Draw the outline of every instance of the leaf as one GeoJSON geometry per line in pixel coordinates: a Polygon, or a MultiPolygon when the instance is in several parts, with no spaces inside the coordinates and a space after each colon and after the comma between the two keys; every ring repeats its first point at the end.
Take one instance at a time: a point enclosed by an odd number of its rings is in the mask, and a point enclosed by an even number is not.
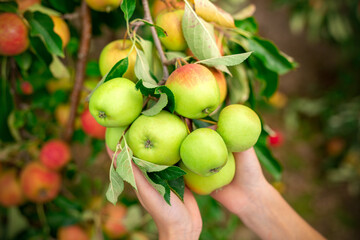
{"type": "MultiPolygon", "coordinates": [[[[156,190],[160,193],[161,196],[164,196],[166,192],[166,191],[165,187],[160,184],[158,184],[154,182],[153,181],[148,175],[148,172],[146,170],[147,166],[145,167],[141,165],[137,165],[143,174],[144,176],[148,181],[155,189],[156,190]]],[[[135,161],[134,161],[135,163],[137,162],[135,161]]],[[[159,164],[158,166],[160,166],[159,164]]]]}
{"type": "Polygon", "coordinates": [[[244,103],[249,97],[250,89],[245,67],[241,65],[237,65],[239,66],[229,67],[231,74],[232,72],[232,77],[227,77],[229,96],[230,102],[233,104],[244,103]]]}
{"type": "Polygon", "coordinates": [[[120,176],[116,171],[113,165],[114,164],[111,164],[110,171],[110,182],[107,190],[106,195],[107,200],[114,204],[114,206],[117,202],[119,196],[122,192],[124,188],[124,184],[123,180],[120,176]]]}
{"type": "Polygon", "coordinates": [[[132,0],[123,0],[122,4],[121,5],[121,9],[124,13],[124,17],[127,22],[129,21],[129,20],[132,16],[136,7],[136,1],[132,0]]]}
{"type": "Polygon", "coordinates": [[[35,36],[36,36],[40,37],[43,42],[50,53],[54,54],[61,57],[65,57],[64,56],[62,48],[62,41],[60,37],[53,31],[54,26],[53,22],[49,16],[38,11],[33,13],[27,11],[24,16],[26,18],[30,25],[30,35],[34,37],[35,36]]]}
{"type": "Polygon", "coordinates": [[[153,43],[150,41],[140,38],[139,43],[140,41],[140,45],[143,51],[148,63],[151,63],[154,57],[153,54],[153,43]]]}
{"type": "Polygon", "coordinates": [[[14,56],[15,59],[17,64],[22,70],[27,71],[30,67],[32,62],[32,58],[30,53],[28,52],[30,51],[25,51],[25,52],[19,55],[14,56]]]}
{"type": "Polygon", "coordinates": [[[49,66],[51,64],[52,60],[52,55],[47,51],[45,46],[43,42],[40,38],[41,37],[31,37],[29,38],[31,47],[35,54],[38,58],[41,61],[47,66],[49,66]]]}
{"type": "Polygon", "coordinates": [[[156,84],[156,82],[152,77],[150,73],[150,69],[149,64],[146,57],[145,56],[143,51],[135,47],[136,48],[137,56],[134,69],[135,70],[135,74],[137,78],[144,81],[152,84],[156,84]]]}
{"type": "Polygon", "coordinates": [[[253,34],[254,34],[258,32],[258,27],[257,22],[256,22],[254,17],[250,17],[242,20],[235,20],[235,24],[238,29],[241,29],[249,32],[253,34]]]}
{"type": "Polygon", "coordinates": [[[168,61],[170,61],[176,58],[186,58],[187,56],[186,54],[182,52],[168,51],[169,52],[165,52],[166,57],[168,61]]]}
{"type": "Polygon", "coordinates": [[[17,13],[18,6],[16,2],[14,1],[7,1],[3,2],[0,2],[0,11],[6,12],[17,13]]]}
{"type": "Polygon", "coordinates": [[[251,4],[246,7],[242,9],[237,13],[233,15],[233,16],[235,20],[235,26],[236,24],[236,20],[242,20],[248,18],[250,18],[255,13],[256,9],[256,8],[255,4],[251,4]]]}
{"type": "MultiPolygon", "coordinates": [[[[185,0],[185,9],[182,21],[182,28],[185,39],[191,51],[193,52],[194,56],[200,60],[203,60],[212,58],[221,57],[220,52],[215,41],[214,32],[213,26],[207,23],[198,17],[188,2],[185,0]]],[[[217,66],[216,68],[220,70],[225,72],[229,72],[225,66],[217,66]]]]}
{"type": "Polygon", "coordinates": [[[68,79],[70,78],[70,74],[67,68],[66,67],[60,60],[56,55],[53,55],[53,60],[49,67],[50,70],[53,76],[58,79],[68,79]]]}
{"type": "Polygon", "coordinates": [[[171,205],[170,200],[170,194],[171,190],[169,185],[168,185],[167,181],[164,180],[159,177],[156,173],[157,172],[150,172],[152,173],[148,173],[148,176],[154,184],[163,186],[165,190],[163,194],[162,195],[165,201],[170,205],[171,205]]]}
{"type": "Polygon", "coordinates": [[[126,56],[126,58],[119,60],[111,69],[99,82],[97,85],[91,92],[87,97],[87,100],[88,102],[92,95],[98,87],[99,87],[104,83],[109,80],[114,79],[112,78],[122,77],[125,72],[127,71],[128,65],[128,59],[126,56]]]}
{"type": "Polygon", "coordinates": [[[183,199],[185,188],[184,178],[182,176],[176,179],[170,180],[169,179],[168,183],[172,191],[183,201],[183,199]]]}
{"type": "MultiPolygon", "coordinates": [[[[16,236],[21,232],[29,228],[29,224],[27,219],[26,218],[17,207],[9,207],[11,208],[7,208],[7,224],[6,228],[7,230],[7,234],[6,239],[15,239],[16,236]]],[[[6,226],[1,226],[4,227],[6,226]]]]}
{"type": "Polygon", "coordinates": [[[154,27],[156,31],[158,36],[160,37],[164,37],[168,36],[165,30],[159,26],[155,24],[149,22],[143,19],[136,19],[131,22],[133,22],[140,21],[151,27],[154,27]]]}
{"type": "Polygon", "coordinates": [[[136,89],[140,90],[141,93],[145,96],[155,96],[155,90],[158,86],[158,85],[150,83],[144,82],[143,80],[139,80],[136,84],[136,89]]]}
{"type": "Polygon", "coordinates": [[[227,66],[232,66],[237,65],[241,63],[247,59],[251,54],[253,52],[245,52],[247,53],[236,54],[225,56],[208,59],[202,60],[195,63],[199,63],[204,64],[211,67],[214,66],[224,65],[227,66]]]}
{"type": "Polygon", "coordinates": [[[167,105],[168,112],[169,110],[172,114],[174,112],[175,108],[175,99],[174,95],[170,89],[168,87],[164,86],[160,86],[155,89],[155,94],[159,94],[164,93],[167,95],[168,104],[167,105]]]}
{"type": "Polygon", "coordinates": [[[158,172],[157,174],[161,179],[168,180],[174,180],[185,175],[187,173],[180,168],[176,166],[171,166],[163,170],[158,172]]]}
{"type": "Polygon", "coordinates": [[[137,166],[143,169],[148,172],[152,172],[161,171],[169,167],[169,166],[164,165],[160,165],[149,162],[135,157],[133,157],[133,160],[137,166]]]}
{"type": "Polygon", "coordinates": [[[164,108],[165,108],[168,102],[168,98],[166,94],[164,93],[163,92],[160,96],[160,97],[156,104],[149,109],[146,110],[142,112],[143,115],[150,116],[154,116],[158,114],[164,108]]]}
{"type": "Polygon", "coordinates": [[[131,231],[141,226],[143,222],[143,217],[141,208],[139,204],[134,204],[127,208],[127,210],[126,215],[122,221],[127,231],[131,231]]]}
{"type": "Polygon", "coordinates": [[[224,27],[233,28],[235,27],[233,17],[222,9],[216,6],[208,0],[194,0],[196,14],[204,19],[205,21],[217,23],[219,25],[224,27]]]}
{"type": "Polygon", "coordinates": [[[136,189],[137,191],[137,188],[133,172],[132,161],[133,155],[132,151],[127,144],[124,134],[123,137],[124,146],[121,152],[118,154],[116,163],[117,168],[115,169],[122,179],[132,185],[132,187],[136,189]]]}
{"type": "Polygon", "coordinates": [[[278,161],[275,159],[271,152],[265,144],[260,141],[258,141],[258,142],[254,147],[256,154],[259,159],[260,162],[264,167],[274,178],[277,181],[281,180],[282,172],[282,168],[278,161]]]}
{"type": "Polygon", "coordinates": [[[54,16],[58,16],[62,15],[58,12],[50,8],[48,8],[40,4],[33,4],[35,5],[31,5],[29,8],[25,9],[32,12],[36,12],[37,11],[47,15],[54,16]]]}
{"type": "Polygon", "coordinates": [[[264,66],[270,70],[275,72],[279,74],[284,74],[291,70],[292,69],[297,65],[287,59],[277,48],[273,43],[267,40],[254,36],[254,37],[248,39],[249,43],[249,46],[250,50],[254,51],[253,55],[260,59],[264,64],[264,66]]]}

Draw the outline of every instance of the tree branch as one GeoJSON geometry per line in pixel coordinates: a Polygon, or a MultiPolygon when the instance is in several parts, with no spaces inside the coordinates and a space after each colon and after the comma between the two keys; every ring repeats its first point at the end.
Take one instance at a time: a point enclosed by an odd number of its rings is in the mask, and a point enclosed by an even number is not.
{"type": "Polygon", "coordinates": [[[78,53],[78,59],[76,65],[76,70],[74,87],[71,96],[70,103],[71,105],[69,118],[63,136],[66,141],[70,141],[74,131],[74,124],[77,110],[80,98],[80,94],[82,87],[84,79],[85,74],[86,62],[90,44],[92,27],[91,22],[91,18],[90,11],[85,1],[83,0],[81,4],[80,13],[82,17],[82,30],[81,34],[80,47],[78,53]]]}
{"type": "MultiPolygon", "coordinates": [[[[153,39],[157,50],[160,56],[160,59],[162,63],[163,69],[163,78],[161,82],[160,80],[160,84],[164,84],[168,77],[169,77],[169,74],[166,63],[167,61],[164,52],[162,48],[160,40],[154,27],[150,27],[153,39]]],[[[142,2],[144,10],[144,19],[152,24],[153,24],[153,21],[150,12],[148,0],[142,0],[142,2]]]]}

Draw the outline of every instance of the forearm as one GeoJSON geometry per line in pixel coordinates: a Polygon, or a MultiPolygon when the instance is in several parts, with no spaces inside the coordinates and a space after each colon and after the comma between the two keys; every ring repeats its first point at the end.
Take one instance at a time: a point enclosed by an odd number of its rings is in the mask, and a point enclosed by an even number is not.
{"type": "Polygon", "coordinates": [[[263,239],[324,239],[320,234],[309,225],[293,210],[276,190],[268,183],[265,188],[264,188],[253,196],[248,196],[248,198],[244,204],[236,213],[243,222],[259,236],[263,239]]]}
{"type": "Polygon", "coordinates": [[[200,235],[200,232],[196,230],[190,229],[182,230],[169,227],[168,226],[166,227],[162,226],[164,227],[158,227],[159,233],[159,240],[198,240],[200,235]]]}

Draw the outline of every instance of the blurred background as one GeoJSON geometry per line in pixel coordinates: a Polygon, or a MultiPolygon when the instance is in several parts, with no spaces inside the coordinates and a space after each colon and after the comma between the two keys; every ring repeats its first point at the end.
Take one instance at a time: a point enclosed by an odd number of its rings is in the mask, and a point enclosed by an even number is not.
{"type": "MultiPolygon", "coordinates": [[[[246,7],[257,9],[254,14],[259,30],[259,35],[270,40],[283,52],[299,63],[296,69],[280,77],[278,91],[269,99],[258,99],[258,110],[274,132],[267,139],[269,147],[283,167],[282,179],[276,181],[265,171],[269,180],[301,216],[328,239],[359,239],[360,232],[360,70],[360,2],[355,0],[251,0],[223,0],[216,3],[232,14],[246,7]]],[[[60,194],[53,200],[45,204],[25,201],[20,198],[15,207],[3,200],[0,205],[0,239],[47,239],[49,235],[58,237],[60,231],[68,231],[82,240],[82,231],[96,239],[157,239],[156,227],[150,216],[143,210],[131,188],[126,184],[118,206],[112,206],[106,201],[104,194],[107,188],[110,162],[104,148],[104,140],[95,132],[88,129],[82,123],[87,121],[85,97],[94,87],[100,78],[97,62],[101,50],[110,41],[123,37],[125,24],[119,20],[122,13],[119,9],[109,14],[92,11],[93,27],[93,37],[86,68],[86,77],[74,133],[70,147],[72,161],[61,172],[60,194]],[[70,230],[63,226],[76,226],[70,230]]],[[[1,107],[0,176],[0,197],[4,189],[12,186],[12,179],[17,178],[26,163],[38,158],[42,150],[40,146],[63,132],[68,118],[72,85],[69,77],[55,80],[48,71],[42,71],[42,65],[32,62],[32,74],[24,75],[15,84],[16,94],[24,103],[13,102],[18,110],[12,112],[12,95],[2,93],[1,107]],[[13,141],[22,137],[27,141],[13,141]]],[[[238,220],[209,196],[197,196],[203,219],[202,239],[259,239],[238,220]]],[[[71,37],[67,46],[65,63],[69,68],[69,75],[74,76],[74,58],[79,46],[79,23],[74,15],[68,14],[66,20],[69,25],[71,37]]],[[[56,6],[56,10],[62,12],[72,12],[81,2],[76,0],[74,6],[66,1],[61,5],[53,5],[56,1],[41,1],[44,6],[56,6]]],[[[15,61],[26,68],[26,57],[15,61]]],[[[50,189],[54,186],[43,186],[50,189]]],[[[24,72],[28,69],[18,69],[24,72]]],[[[9,67],[13,69],[11,61],[9,67]]]]}

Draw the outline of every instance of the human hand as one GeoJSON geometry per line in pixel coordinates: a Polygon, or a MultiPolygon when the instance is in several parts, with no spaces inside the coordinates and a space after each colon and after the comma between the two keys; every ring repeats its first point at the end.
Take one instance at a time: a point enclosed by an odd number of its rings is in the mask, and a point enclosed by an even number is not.
{"type": "MultiPolygon", "coordinates": [[[[193,195],[189,189],[185,188],[184,199],[184,203],[171,191],[170,198],[171,207],[168,205],[163,198],[151,185],[146,179],[136,165],[132,162],[135,180],[138,191],[136,193],[141,205],[147,210],[154,220],[157,226],[159,234],[159,239],[198,239],[200,235],[202,227],[202,221],[199,209],[196,201],[193,195]]],[[[108,155],[112,158],[114,152],[113,152],[107,147],[108,155]]]]}

